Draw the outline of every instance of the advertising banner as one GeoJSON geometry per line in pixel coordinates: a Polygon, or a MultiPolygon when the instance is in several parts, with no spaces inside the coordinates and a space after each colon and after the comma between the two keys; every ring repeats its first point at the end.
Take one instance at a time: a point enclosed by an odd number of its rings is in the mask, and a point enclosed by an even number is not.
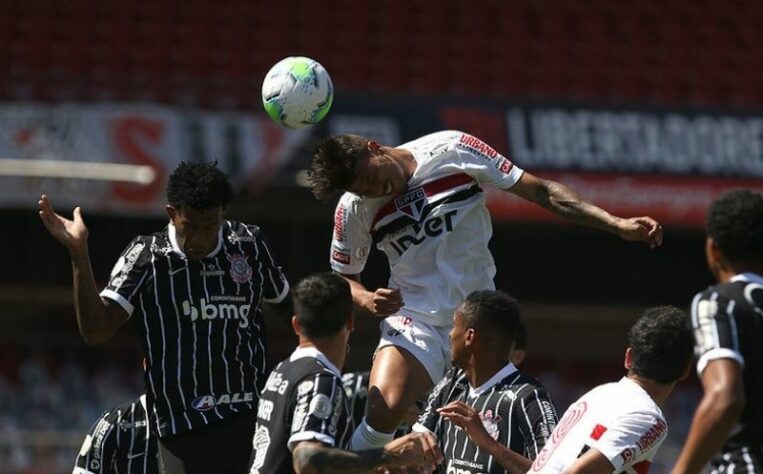
{"type": "Polygon", "coordinates": [[[45,193],[51,196],[57,208],[66,209],[81,205],[87,212],[141,215],[158,215],[164,212],[166,179],[175,167],[183,160],[216,160],[237,188],[257,189],[310,137],[309,132],[288,130],[275,124],[265,117],[252,114],[191,110],[155,105],[106,103],[93,105],[79,104],[46,105],[38,104],[0,104],[0,158],[32,160],[56,160],[147,165],[154,169],[155,179],[146,186],[117,182],[71,179],[16,177],[0,176],[0,207],[36,207],[39,194],[45,193]]]}

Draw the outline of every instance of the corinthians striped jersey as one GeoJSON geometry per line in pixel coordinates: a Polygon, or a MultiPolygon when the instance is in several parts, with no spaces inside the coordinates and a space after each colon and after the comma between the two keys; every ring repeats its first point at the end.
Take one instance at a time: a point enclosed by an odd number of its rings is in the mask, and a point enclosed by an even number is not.
{"type": "Polygon", "coordinates": [[[412,429],[416,431],[430,431],[435,435],[446,459],[435,472],[472,474],[485,473],[495,474],[507,472],[493,458],[490,454],[477,447],[460,427],[441,417],[435,410],[454,401],[461,401],[477,410],[488,433],[497,441],[517,453],[534,460],[549,438],[558,420],[556,409],[546,390],[534,379],[520,372],[510,363],[479,387],[474,388],[469,385],[463,370],[453,367],[433,389],[426,409],[412,429]]]}
{"type": "Polygon", "coordinates": [[[698,358],[697,369],[700,376],[710,361],[722,358],[735,360],[742,368],[746,403],[738,425],[732,431],[720,454],[711,462],[715,472],[763,472],[763,392],[763,276],[752,273],[743,273],[733,277],[729,283],[715,285],[696,295],[693,301],[691,314],[695,337],[695,351],[698,358]]]}
{"type": "Polygon", "coordinates": [[[101,296],[119,304],[135,322],[140,332],[146,359],[145,379],[149,417],[160,436],[176,434],[215,422],[241,411],[253,409],[257,401],[257,391],[266,366],[261,302],[280,302],[288,294],[289,284],[277,265],[259,228],[227,220],[221,227],[217,247],[201,261],[189,260],[176,243],[174,226],[170,223],[163,231],[135,238],[121,255],[101,296]]]}
{"type": "Polygon", "coordinates": [[[145,394],[138,399],[122,404],[104,413],[92,427],[86,436],[76,460],[73,474],[158,474],[157,447],[157,439],[149,430],[145,407],[145,394]]]}
{"type": "Polygon", "coordinates": [[[491,147],[471,135],[456,131],[444,131],[422,137],[399,147],[412,153],[418,166],[408,182],[408,192],[395,198],[364,198],[351,193],[344,193],[335,210],[333,239],[330,254],[331,269],[344,274],[359,274],[363,270],[372,244],[385,253],[390,265],[389,288],[399,288],[406,305],[399,313],[436,326],[450,326],[455,309],[471,291],[494,289],[495,264],[488,248],[492,227],[481,186],[487,185],[503,189],[509,189],[522,177],[523,171],[491,147]]]}
{"type": "Polygon", "coordinates": [[[282,474],[293,473],[292,451],[295,445],[302,441],[316,441],[335,448],[347,449],[354,427],[352,415],[343,387],[341,374],[338,368],[314,347],[302,347],[296,349],[289,358],[281,362],[270,374],[258,404],[257,421],[253,444],[254,454],[250,474],[282,474]]]}

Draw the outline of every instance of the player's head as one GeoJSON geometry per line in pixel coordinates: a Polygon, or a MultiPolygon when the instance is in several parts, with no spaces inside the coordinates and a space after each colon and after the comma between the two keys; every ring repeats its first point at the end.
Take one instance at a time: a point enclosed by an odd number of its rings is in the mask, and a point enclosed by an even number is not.
{"type": "Polygon", "coordinates": [[[332,338],[341,334],[345,345],[352,329],[352,298],[348,282],[336,273],[324,272],[308,276],[299,282],[293,292],[294,310],[296,315],[291,319],[294,329],[301,339],[311,340],[327,338],[332,338]]]}
{"type": "Polygon", "coordinates": [[[175,237],[177,244],[190,259],[201,260],[214,249],[218,242],[218,233],[223,221],[224,210],[233,198],[233,190],[224,173],[216,167],[215,163],[207,162],[181,162],[169,177],[167,188],[167,200],[166,211],[175,229],[175,237]]]}
{"type": "Polygon", "coordinates": [[[315,153],[308,172],[308,178],[313,193],[319,200],[326,201],[337,191],[348,191],[364,197],[375,198],[400,194],[407,189],[407,177],[403,167],[393,156],[392,149],[367,138],[356,135],[340,135],[327,138],[320,143],[315,153]]]}
{"type": "Polygon", "coordinates": [[[514,349],[512,352],[510,359],[515,366],[519,366],[523,362],[526,357],[526,349],[528,337],[527,327],[521,320],[520,322],[515,339],[514,349]]]}
{"type": "Polygon", "coordinates": [[[721,279],[720,274],[724,270],[733,274],[742,271],[763,268],[763,195],[749,190],[736,190],[724,194],[715,200],[708,209],[706,220],[706,254],[709,267],[717,279],[721,279]]]}
{"type": "Polygon", "coordinates": [[[687,315],[684,311],[672,306],[660,306],[647,309],[631,328],[628,335],[628,347],[625,358],[625,367],[630,375],[635,375],[665,385],[674,383],[687,376],[689,372],[693,354],[694,341],[687,315]]]}
{"type": "Polygon", "coordinates": [[[472,292],[458,308],[454,315],[454,324],[450,334],[451,356],[452,362],[463,368],[473,356],[480,357],[486,355],[502,359],[507,361],[513,345],[520,322],[520,309],[516,300],[501,290],[482,290],[472,292]]]}

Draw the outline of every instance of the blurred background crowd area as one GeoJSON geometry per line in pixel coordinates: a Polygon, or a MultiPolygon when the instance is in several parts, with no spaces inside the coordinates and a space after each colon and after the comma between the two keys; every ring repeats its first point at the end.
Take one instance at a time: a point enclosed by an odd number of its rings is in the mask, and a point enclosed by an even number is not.
{"type": "MultiPolygon", "coordinates": [[[[186,1],[2,0],[0,10],[0,157],[142,164],[154,167],[157,178],[147,186],[74,180],[0,177],[2,269],[0,276],[0,462],[1,473],[68,473],[86,430],[104,410],[142,393],[140,347],[130,323],[104,348],[87,348],[78,336],[72,307],[70,265],[64,250],[46,234],[35,212],[37,197],[44,191],[64,214],[77,205],[84,207],[96,280],[102,285],[122,249],[134,235],[152,232],[165,225],[163,193],[167,175],[182,160],[215,159],[230,175],[240,195],[229,209],[229,217],[260,225],[291,281],[327,268],[333,206],[317,203],[305,187],[304,168],[318,140],[329,133],[361,133],[392,146],[440,129],[461,129],[480,137],[529,171],[567,183],[584,196],[620,215],[651,215],[665,224],[665,246],[652,251],[605,234],[560,222],[539,209],[486,189],[494,227],[491,248],[498,264],[497,285],[519,299],[531,334],[526,370],[546,384],[561,411],[583,391],[621,376],[626,331],[644,307],[664,303],[687,308],[693,294],[713,281],[704,263],[702,222],[706,205],[720,192],[737,187],[763,188],[763,3],[750,0],[647,0],[631,2],[604,0],[388,0],[190,0],[186,1]],[[268,121],[260,106],[260,82],[272,64],[288,55],[309,55],[323,64],[332,76],[336,93],[334,107],[325,121],[310,130],[287,131],[268,121]]],[[[670,437],[652,471],[667,472],[683,439],[700,390],[695,374],[669,400],[670,437]]],[[[347,370],[367,370],[378,335],[377,321],[360,314],[347,370]]],[[[271,363],[285,356],[295,342],[284,322],[268,320],[271,363]]],[[[371,287],[385,284],[388,272],[383,257],[374,251],[363,279],[371,287]]]]}

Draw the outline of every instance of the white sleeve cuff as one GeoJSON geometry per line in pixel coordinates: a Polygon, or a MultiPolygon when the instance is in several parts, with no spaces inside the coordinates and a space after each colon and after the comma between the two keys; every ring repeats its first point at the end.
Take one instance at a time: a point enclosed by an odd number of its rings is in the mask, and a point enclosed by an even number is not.
{"type": "Polygon", "coordinates": [[[305,432],[300,432],[293,435],[289,438],[287,442],[287,446],[290,452],[292,452],[295,445],[302,441],[307,441],[314,440],[335,448],[335,439],[332,437],[325,434],[312,431],[307,431],[305,432]]]}
{"type": "Polygon", "coordinates": [[[274,298],[271,299],[267,298],[263,298],[263,301],[267,303],[279,303],[284,300],[288,293],[290,288],[289,282],[284,277],[284,287],[281,293],[274,298]]]}
{"type": "Polygon", "coordinates": [[[492,185],[499,189],[505,190],[509,189],[515,185],[521,178],[524,173],[524,170],[520,168],[515,164],[508,174],[503,178],[492,185]]]}
{"type": "Polygon", "coordinates": [[[72,472],[72,474],[94,474],[93,472],[83,469],[79,467],[75,467],[72,472]]]}
{"type": "Polygon", "coordinates": [[[130,317],[134,310],[134,306],[126,299],[118,293],[112,290],[108,289],[104,289],[100,294],[101,297],[111,300],[119,304],[127,313],[128,317],[130,317]]]}
{"type": "Polygon", "coordinates": [[[710,361],[718,359],[731,359],[736,361],[743,368],[745,363],[742,355],[738,352],[728,348],[717,348],[705,352],[699,359],[697,363],[697,372],[700,377],[710,361]]]}

